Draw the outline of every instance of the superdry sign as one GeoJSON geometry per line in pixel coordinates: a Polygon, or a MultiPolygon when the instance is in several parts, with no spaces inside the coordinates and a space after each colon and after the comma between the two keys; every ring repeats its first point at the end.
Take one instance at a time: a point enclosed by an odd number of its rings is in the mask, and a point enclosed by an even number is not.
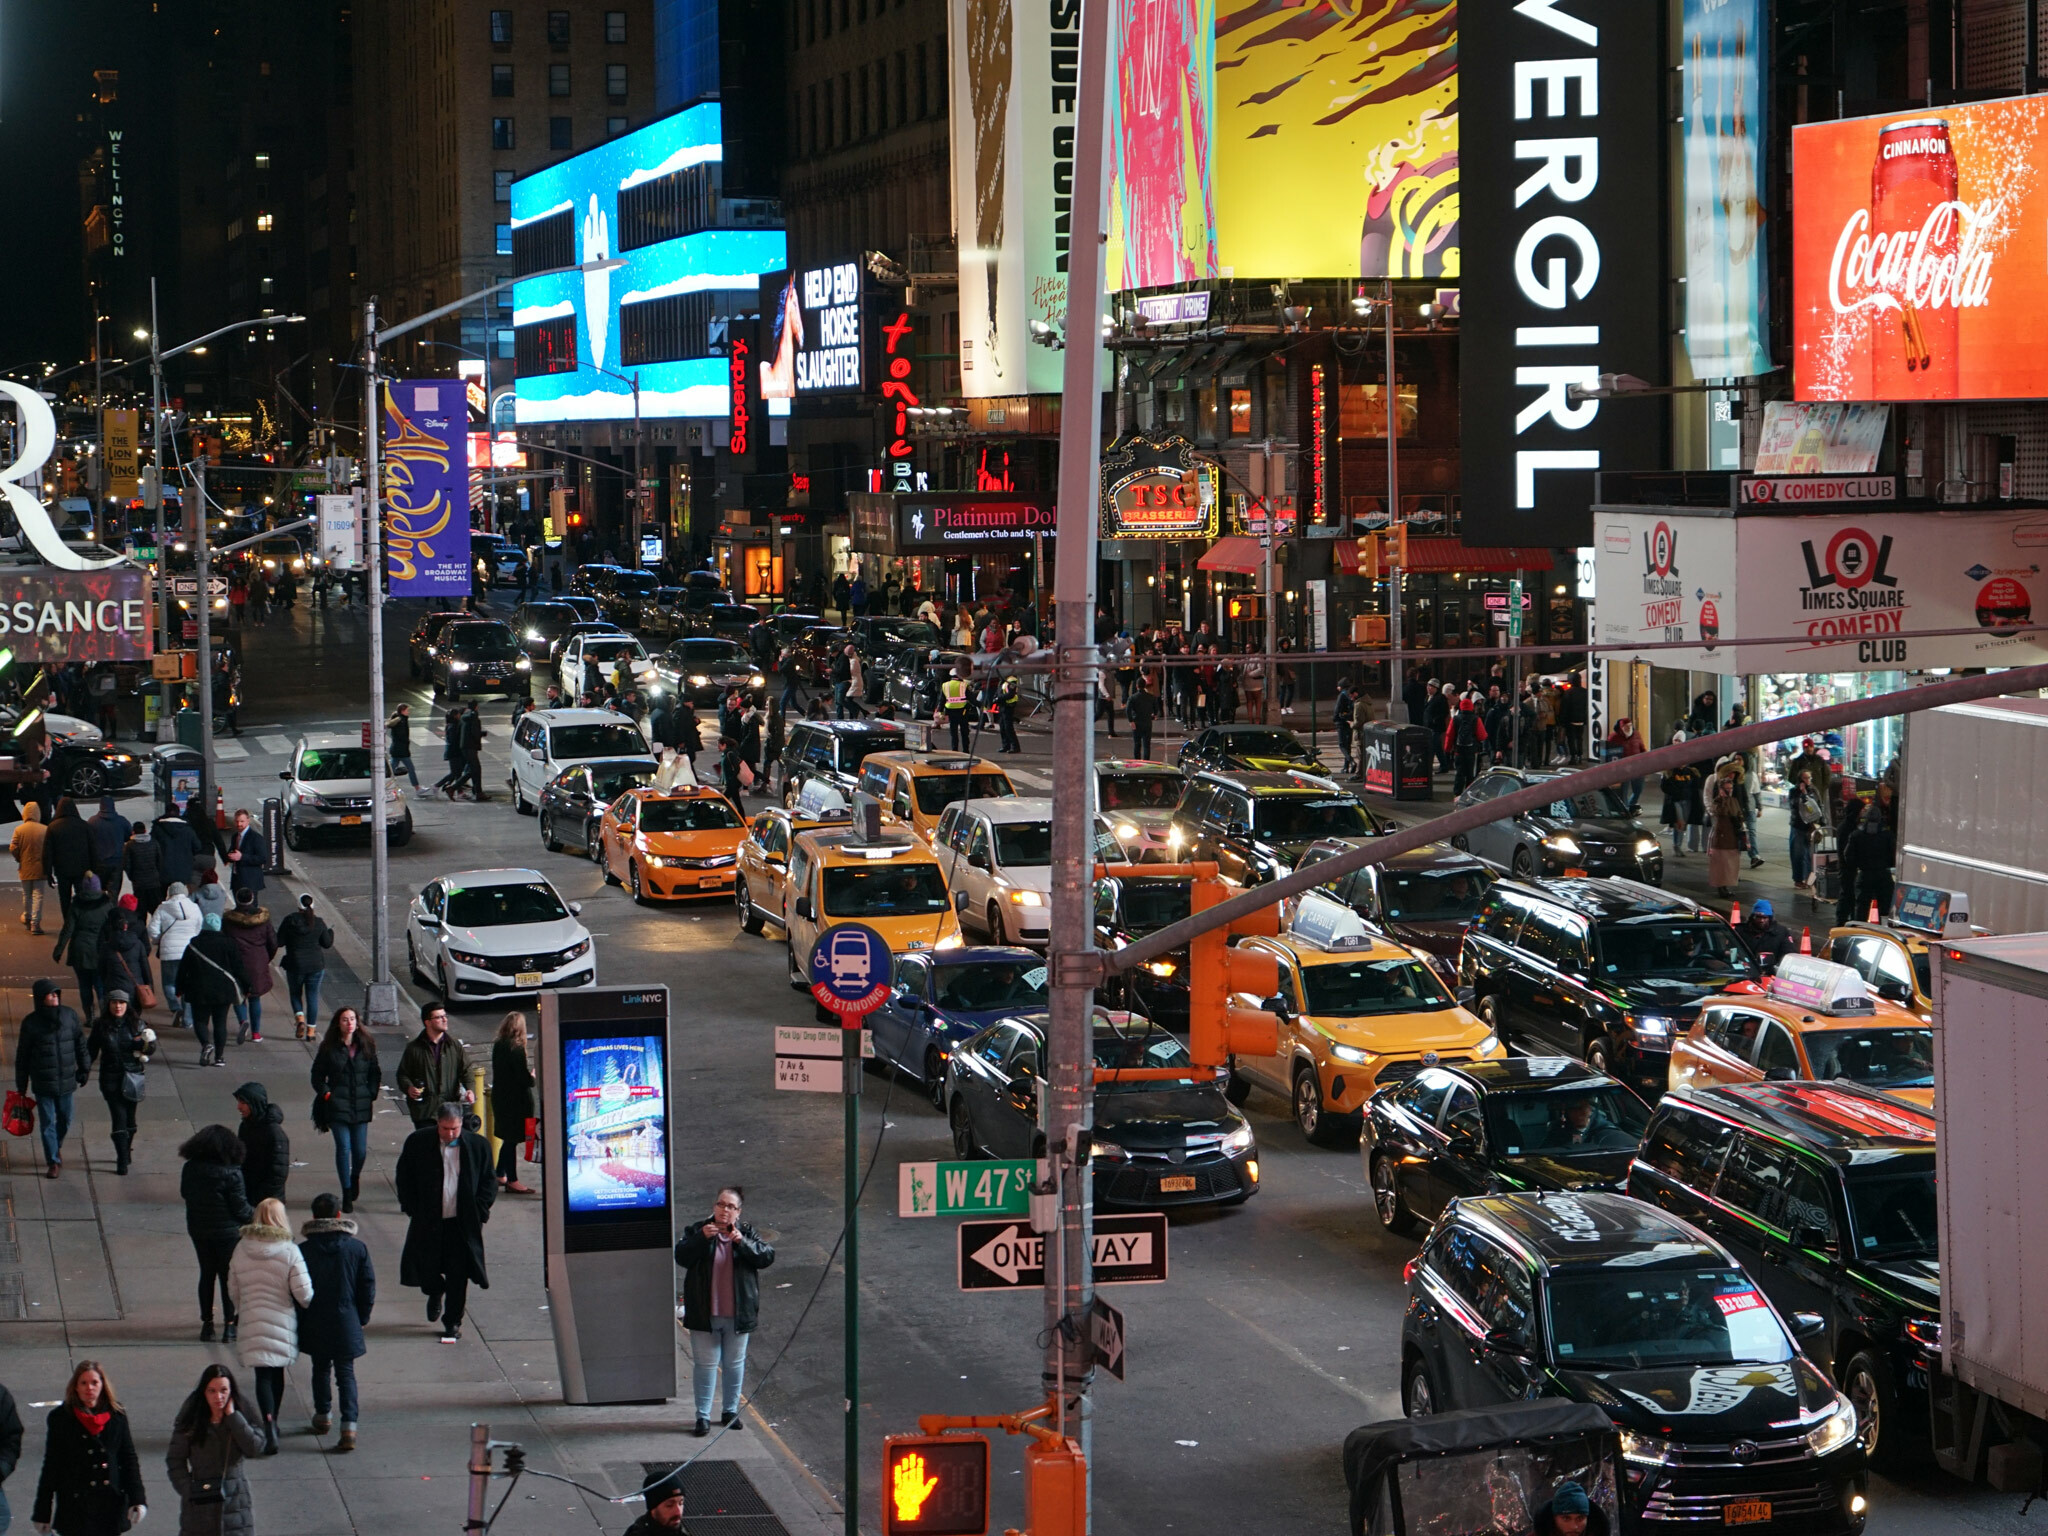
{"type": "Polygon", "coordinates": [[[1866,476],[1799,476],[1743,477],[1738,482],[1738,502],[1746,506],[1806,506],[1847,503],[1889,503],[1898,500],[1896,477],[1870,474],[1866,476]]]}
{"type": "Polygon", "coordinates": [[[1461,386],[1464,539],[1471,544],[1573,546],[1590,543],[1593,472],[1654,467],[1664,462],[1660,413],[1636,403],[1574,399],[1572,388],[1596,386],[1601,375],[1626,373],[1657,383],[1666,368],[1661,221],[1644,213],[1662,207],[1665,152],[1664,8],[1630,0],[1463,0],[1459,7],[1460,208],[1463,231],[1461,386]]]}

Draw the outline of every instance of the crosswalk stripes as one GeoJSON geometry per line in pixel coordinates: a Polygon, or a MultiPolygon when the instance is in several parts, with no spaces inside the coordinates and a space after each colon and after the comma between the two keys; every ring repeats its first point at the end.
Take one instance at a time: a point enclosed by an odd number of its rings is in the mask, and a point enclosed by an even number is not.
{"type": "Polygon", "coordinates": [[[214,746],[215,757],[222,761],[239,761],[247,759],[250,755],[247,749],[237,741],[216,739],[214,746]]]}
{"type": "Polygon", "coordinates": [[[265,735],[257,738],[258,745],[266,752],[275,753],[289,753],[293,748],[289,737],[281,735],[265,735]]]}

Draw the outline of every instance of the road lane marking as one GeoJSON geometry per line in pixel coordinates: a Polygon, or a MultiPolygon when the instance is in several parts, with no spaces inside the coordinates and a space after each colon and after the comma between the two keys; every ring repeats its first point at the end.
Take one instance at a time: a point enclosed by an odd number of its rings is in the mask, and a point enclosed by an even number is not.
{"type": "Polygon", "coordinates": [[[292,749],[292,743],[289,737],[282,735],[265,735],[257,738],[259,746],[266,752],[282,754],[288,754],[292,749]]]}
{"type": "Polygon", "coordinates": [[[1336,1390],[1351,1396],[1383,1416],[1392,1416],[1396,1414],[1395,1393],[1372,1394],[1329,1372],[1306,1353],[1212,1298],[1205,1298],[1215,1308],[1241,1325],[1300,1367],[1309,1371],[1336,1390]]]}
{"type": "Polygon", "coordinates": [[[222,761],[245,761],[249,756],[247,749],[237,742],[216,740],[214,744],[215,756],[222,761]]]}

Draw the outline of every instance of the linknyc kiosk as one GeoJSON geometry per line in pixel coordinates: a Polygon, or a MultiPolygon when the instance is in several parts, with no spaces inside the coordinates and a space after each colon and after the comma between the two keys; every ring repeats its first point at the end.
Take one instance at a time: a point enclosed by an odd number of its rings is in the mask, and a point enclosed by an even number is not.
{"type": "Polygon", "coordinates": [[[669,1160],[668,989],[650,986],[541,994],[538,1058],[544,1173],[545,1279],[565,1401],[574,1405],[661,1401],[676,1396],[673,1235],[669,1160]]]}

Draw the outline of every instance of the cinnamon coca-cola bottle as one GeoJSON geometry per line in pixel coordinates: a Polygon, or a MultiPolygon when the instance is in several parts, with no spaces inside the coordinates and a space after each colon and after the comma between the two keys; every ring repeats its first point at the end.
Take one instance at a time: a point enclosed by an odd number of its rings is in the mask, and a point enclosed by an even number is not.
{"type": "Polygon", "coordinates": [[[1899,306],[1875,311],[1871,317],[1872,398],[1877,400],[1954,399],[1958,391],[1959,316],[1952,284],[1956,276],[1961,234],[1957,207],[1958,177],[1947,118],[1922,117],[1887,125],[1880,133],[1872,177],[1871,235],[1877,245],[1873,289],[1890,293],[1899,306]]]}

